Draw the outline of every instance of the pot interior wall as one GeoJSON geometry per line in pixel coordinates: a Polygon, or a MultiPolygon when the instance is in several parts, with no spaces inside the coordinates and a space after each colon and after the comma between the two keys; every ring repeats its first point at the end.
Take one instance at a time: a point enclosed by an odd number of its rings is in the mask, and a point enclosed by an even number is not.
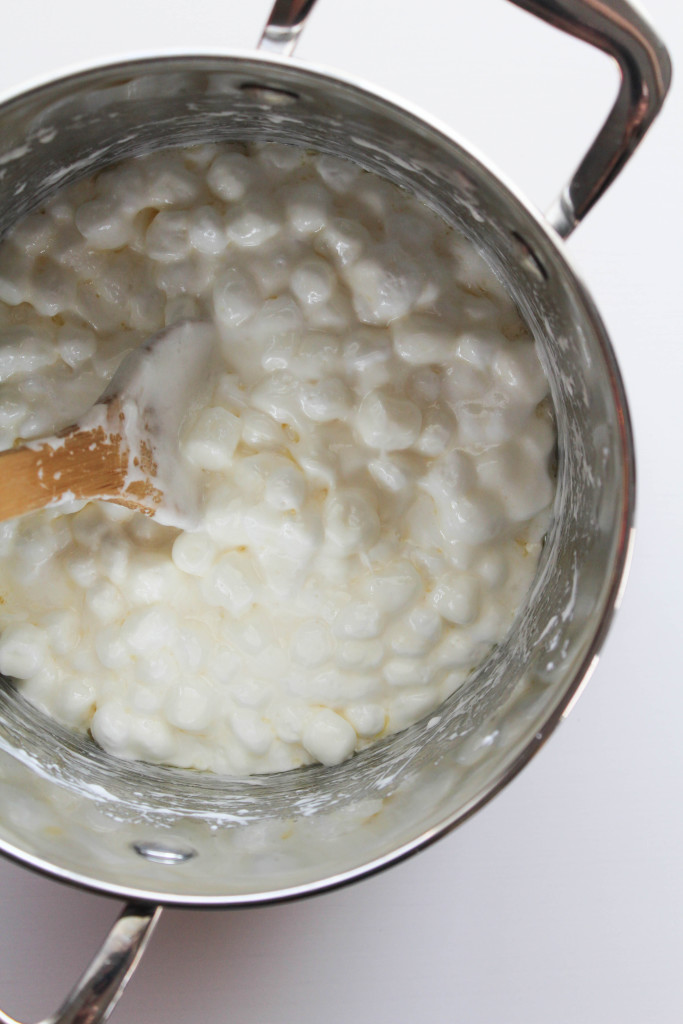
{"type": "Polygon", "coordinates": [[[134,891],[167,901],[219,903],[261,900],[327,885],[405,853],[463,817],[515,773],[559,717],[593,659],[618,586],[628,541],[632,476],[628,419],[611,349],[591,303],[539,220],[466,150],[407,111],[355,87],[294,66],[247,58],[172,58],[96,70],[41,88],[6,104],[0,114],[0,232],[62,185],[113,161],[156,148],[215,140],[269,139],[348,157],[412,190],[473,239],[518,302],[539,343],[552,385],[560,440],[556,510],[534,586],[508,638],[436,714],[334,768],[311,767],[274,776],[228,779],[119,761],[49,722],[5,684],[0,690],[0,840],[6,851],[61,875],[113,892],[134,891]]]}

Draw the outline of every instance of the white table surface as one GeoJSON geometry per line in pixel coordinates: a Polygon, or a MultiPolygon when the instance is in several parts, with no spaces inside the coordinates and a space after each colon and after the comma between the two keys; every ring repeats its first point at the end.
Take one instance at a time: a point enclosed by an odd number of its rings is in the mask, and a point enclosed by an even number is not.
{"type": "MultiPolygon", "coordinates": [[[[113,1024],[310,1024],[414,1024],[676,1024],[683,1019],[683,819],[683,683],[679,640],[683,631],[683,480],[680,445],[683,434],[683,270],[680,184],[683,147],[681,92],[675,87],[663,114],[625,172],[568,244],[613,337],[630,398],[639,458],[638,538],[629,586],[596,674],[566,724],[506,791],[455,833],[398,867],[347,889],[303,902],[249,911],[166,911],[139,970],[112,1016],[113,1024]]],[[[500,0],[425,0],[420,6],[381,0],[319,0],[296,56],[362,76],[435,114],[484,152],[541,207],[547,205],[581,155],[612,100],[617,77],[608,60],[500,0]]],[[[269,0],[163,0],[37,0],[12,5],[4,23],[0,90],[92,60],[152,50],[212,51],[253,46],[269,11],[269,0]]],[[[52,1012],[86,963],[119,908],[105,898],[74,890],[5,861],[0,863],[0,1006],[27,1022],[52,1012]]],[[[650,0],[650,15],[675,57],[683,55],[683,18],[678,0],[650,0]]]]}

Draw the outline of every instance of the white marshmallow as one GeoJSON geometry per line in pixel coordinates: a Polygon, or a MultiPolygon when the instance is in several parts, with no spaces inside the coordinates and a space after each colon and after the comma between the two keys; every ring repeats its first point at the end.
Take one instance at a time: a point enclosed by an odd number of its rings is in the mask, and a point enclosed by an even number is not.
{"type": "Polygon", "coordinates": [[[314,759],[330,765],[432,711],[504,637],[533,578],[555,490],[549,467],[556,438],[545,375],[515,307],[469,244],[408,194],[343,161],[281,146],[218,144],[143,156],[69,188],[15,228],[0,246],[0,443],[10,446],[18,436],[41,436],[73,421],[96,399],[126,353],[146,337],[180,318],[213,319],[220,340],[214,370],[183,423],[179,458],[193,467],[203,493],[203,519],[197,532],[176,532],[121,507],[78,503],[0,526],[0,585],[10,600],[0,607],[0,669],[15,677],[29,700],[117,755],[235,774],[288,769],[314,759]]]}
{"type": "Polygon", "coordinates": [[[356,740],[356,734],[350,723],[330,709],[324,708],[314,713],[303,730],[302,739],[303,745],[313,758],[325,765],[331,766],[339,763],[348,758],[355,748],[356,740]]]}
{"type": "Polygon", "coordinates": [[[216,471],[230,467],[241,433],[240,419],[224,408],[218,407],[210,407],[202,410],[189,432],[185,434],[183,441],[183,451],[187,459],[200,469],[216,471]]]}

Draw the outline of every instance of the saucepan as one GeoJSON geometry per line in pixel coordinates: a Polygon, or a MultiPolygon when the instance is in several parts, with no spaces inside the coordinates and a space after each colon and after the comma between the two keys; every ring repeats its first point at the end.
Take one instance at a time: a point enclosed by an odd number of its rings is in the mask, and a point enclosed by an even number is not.
{"type": "Polygon", "coordinates": [[[633,537],[634,455],[628,409],[615,356],[594,303],[565,256],[565,240],[624,165],[664,102],[671,75],[667,52],[647,23],[623,0],[514,0],[518,5],[607,53],[622,72],[618,96],[604,126],[550,212],[544,217],[450,131],[405,104],[355,80],[290,59],[313,0],[277,0],[256,52],[144,58],[80,71],[12,97],[0,106],[0,232],[63,185],[117,160],[161,147],[219,140],[272,140],[342,156],[410,190],[471,238],[515,300],[534,333],[551,384],[558,434],[556,502],[535,580],[507,638],[435,714],[335,767],[312,766],[269,776],[230,778],[120,761],[47,720],[8,686],[0,687],[0,847],[5,854],[53,877],[129,901],[99,953],[52,1022],[96,1022],[107,1016],[141,953],[163,905],[221,907],[259,904],[321,891],[369,874],[425,846],[460,823],[508,783],[566,715],[592,671],[622,589],[633,537]]]}

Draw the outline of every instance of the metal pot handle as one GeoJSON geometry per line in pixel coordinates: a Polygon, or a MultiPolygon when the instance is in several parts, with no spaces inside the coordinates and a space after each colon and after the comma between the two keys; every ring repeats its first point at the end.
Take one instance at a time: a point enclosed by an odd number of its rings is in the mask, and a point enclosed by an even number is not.
{"type": "MultiPolygon", "coordinates": [[[[620,71],[620,86],[616,100],[602,128],[568,183],[546,213],[547,220],[563,238],[567,238],[609,186],[632,154],[661,108],[671,83],[671,62],[666,48],[648,23],[626,0],[510,0],[515,4],[575,37],[593,45],[615,59],[620,71]]],[[[284,56],[291,56],[315,0],[276,0],[258,47],[284,56]]]]}
{"type": "MultiPolygon", "coordinates": [[[[56,1014],[44,1020],[41,1024],[98,1024],[108,1018],[135,968],[158,921],[162,908],[149,904],[128,903],[124,908],[92,962],[56,1014]]],[[[0,1011],[0,1024],[20,1024],[17,1021],[0,1011]]]]}

